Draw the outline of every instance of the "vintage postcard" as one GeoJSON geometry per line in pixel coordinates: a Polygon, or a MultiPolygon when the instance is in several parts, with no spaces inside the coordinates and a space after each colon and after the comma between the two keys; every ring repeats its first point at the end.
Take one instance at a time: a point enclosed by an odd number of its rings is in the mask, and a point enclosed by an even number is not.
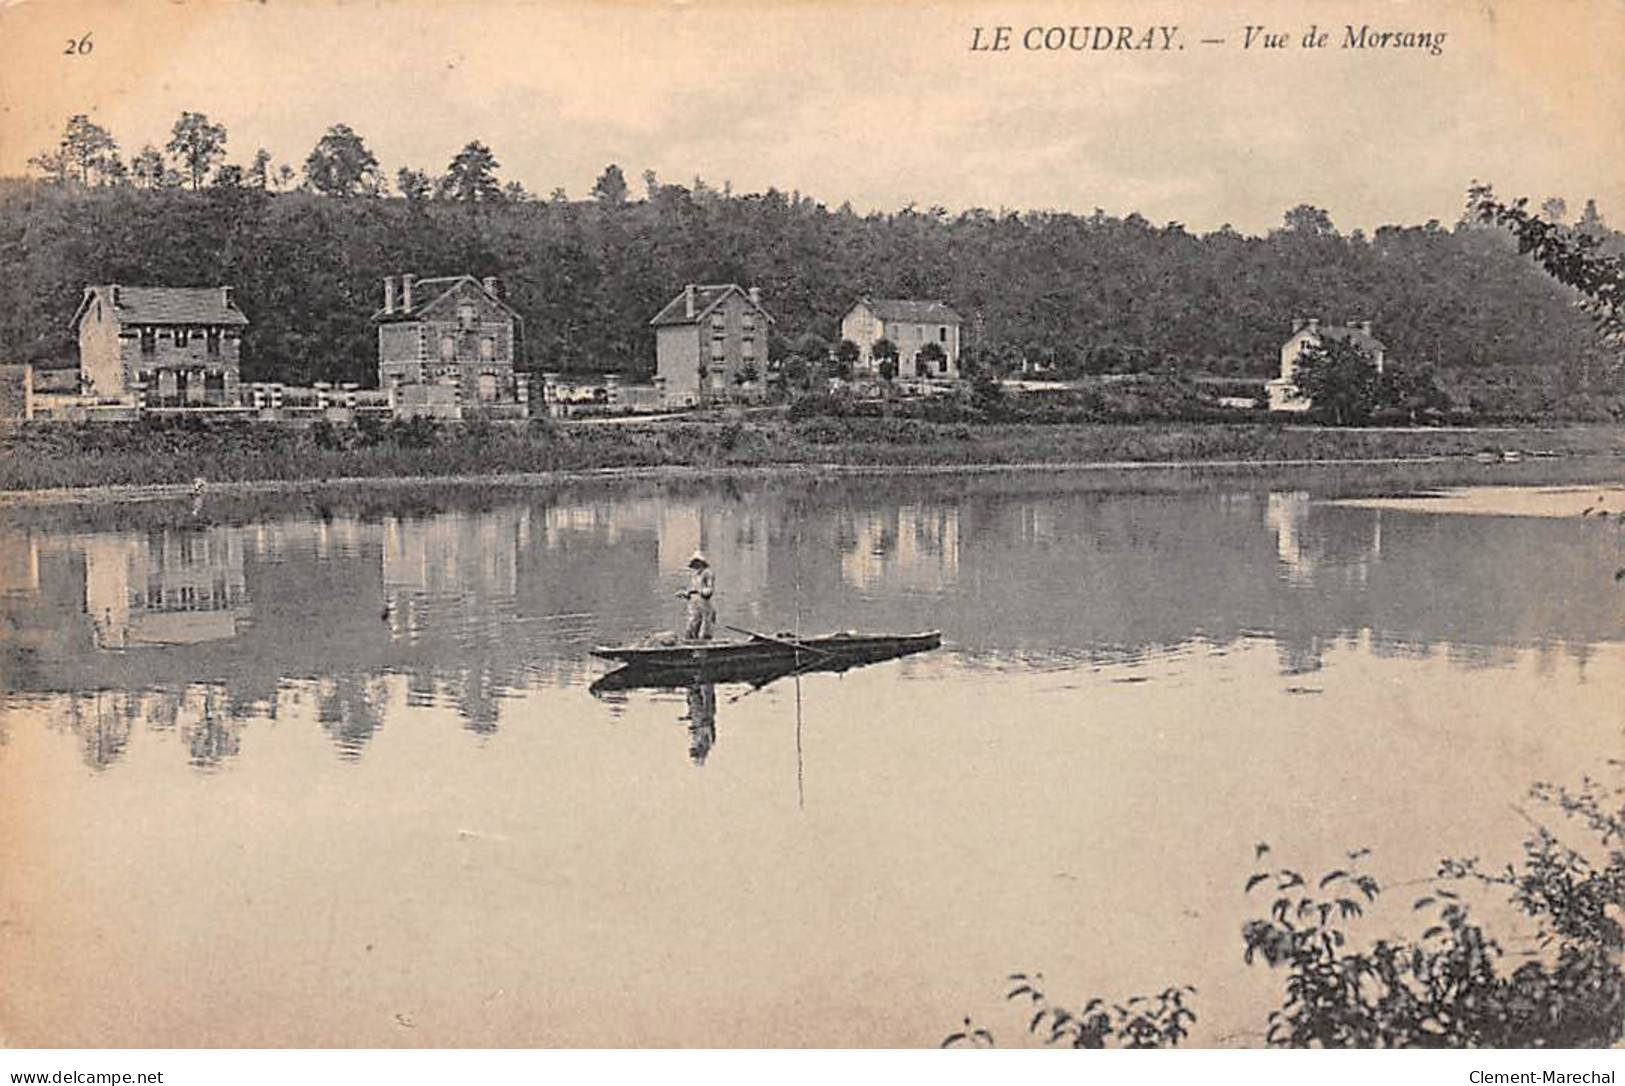
{"type": "Polygon", "coordinates": [[[584,4],[437,0],[15,0],[0,7],[0,1036],[18,1072],[30,1049],[1271,1047],[1588,1048],[1621,1041],[1625,713],[1625,5],[1616,0],[858,3],[841,0],[618,0],[584,4]]]}

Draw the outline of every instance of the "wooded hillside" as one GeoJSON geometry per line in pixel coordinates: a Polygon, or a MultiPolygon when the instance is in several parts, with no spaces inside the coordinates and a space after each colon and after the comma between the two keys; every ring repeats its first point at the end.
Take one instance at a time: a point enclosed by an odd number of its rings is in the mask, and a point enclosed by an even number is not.
{"type": "Polygon", "coordinates": [[[1571,293],[1522,257],[1505,231],[1469,223],[1381,227],[1372,236],[1340,234],[1323,211],[1300,205],[1264,238],[1222,230],[1203,235],[1129,216],[908,209],[865,216],[778,191],[737,196],[708,186],[651,185],[644,200],[601,191],[591,200],[386,198],[220,185],[197,189],[0,180],[0,345],[6,360],[71,364],[77,352],[67,325],[85,284],[231,285],[253,323],[244,350],[244,379],[375,381],[375,346],[369,316],[381,303],[381,279],[390,273],[499,275],[526,323],[526,363],[532,368],[651,372],[655,356],[646,321],[688,281],[757,284],[775,318],[776,349],[809,335],[832,341],[842,312],[861,294],[947,299],[967,318],[966,345],[997,365],[1032,356],[1078,371],[1151,370],[1268,375],[1294,316],[1371,319],[1394,359],[1439,365],[1444,371],[1540,371],[1548,385],[1611,384],[1618,376],[1571,293]]]}

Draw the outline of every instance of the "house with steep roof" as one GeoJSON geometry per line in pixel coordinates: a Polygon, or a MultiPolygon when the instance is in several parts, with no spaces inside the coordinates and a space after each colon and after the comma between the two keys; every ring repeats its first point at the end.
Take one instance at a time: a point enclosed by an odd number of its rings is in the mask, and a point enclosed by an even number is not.
{"type": "Polygon", "coordinates": [[[145,287],[111,284],[87,287],[71,323],[79,342],[81,383],[88,394],[104,401],[115,400],[174,407],[236,406],[238,398],[241,336],[250,321],[236,306],[232,287],[145,287]]]}
{"type": "Polygon", "coordinates": [[[1352,342],[1373,359],[1378,373],[1383,371],[1386,355],[1386,346],[1372,335],[1372,322],[1368,320],[1351,320],[1345,325],[1323,325],[1318,318],[1293,320],[1293,335],[1281,345],[1279,376],[1266,383],[1270,411],[1308,411],[1313,404],[1303,395],[1296,382],[1298,364],[1305,351],[1328,340],[1352,342]]]}
{"type": "Polygon", "coordinates": [[[513,409],[527,400],[515,370],[522,344],[523,324],[520,314],[505,301],[498,278],[477,279],[469,275],[421,278],[407,274],[384,278],[383,306],[371,316],[378,332],[379,388],[395,391],[399,403],[417,398],[442,405],[452,416],[473,408],[513,409]]]}
{"type": "Polygon", "coordinates": [[[841,337],[856,344],[861,352],[854,373],[859,376],[878,376],[878,366],[873,354],[873,346],[883,338],[897,348],[898,378],[955,382],[960,376],[962,318],[945,302],[907,299],[872,299],[865,297],[854,303],[841,321],[841,337]],[[937,344],[938,351],[926,350],[929,344],[937,344]]]}
{"type": "Polygon", "coordinates": [[[688,405],[722,399],[749,398],[760,391],[768,362],[768,334],[774,319],[763,307],[759,290],[731,284],[688,285],[649,321],[656,334],[656,384],[666,405],[688,405]]]}

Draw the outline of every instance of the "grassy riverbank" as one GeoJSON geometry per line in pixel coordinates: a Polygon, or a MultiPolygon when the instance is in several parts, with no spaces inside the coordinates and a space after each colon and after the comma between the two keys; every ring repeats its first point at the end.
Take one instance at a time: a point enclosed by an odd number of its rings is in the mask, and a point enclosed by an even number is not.
{"type": "Polygon", "coordinates": [[[1345,430],[1260,424],[1102,424],[1098,425],[944,424],[905,419],[820,418],[796,422],[766,418],[728,421],[673,421],[611,425],[535,423],[521,429],[495,425],[290,428],[244,425],[28,425],[0,434],[0,491],[185,483],[199,476],[212,482],[470,476],[652,467],[757,468],[781,465],[964,466],[1001,464],[1344,460],[1467,456],[1488,449],[1575,456],[1625,456],[1625,426],[1500,430],[1345,430]]]}

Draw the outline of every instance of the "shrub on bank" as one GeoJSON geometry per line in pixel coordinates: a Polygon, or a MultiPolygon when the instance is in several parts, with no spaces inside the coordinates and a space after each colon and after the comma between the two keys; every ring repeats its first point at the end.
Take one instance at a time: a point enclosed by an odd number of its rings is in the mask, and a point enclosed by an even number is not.
{"type": "MultiPolygon", "coordinates": [[[[1549,826],[1538,822],[1523,843],[1523,861],[1488,873],[1474,860],[1446,860],[1410,905],[1417,933],[1359,941],[1351,928],[1383,894],[1378,879],[1361,869],[1369,850],[1356,849],[1318,878],[1284,866],[1255,872],[1246,879],[1243,892],[1263,891],[1268,908],[1242,925],[1242,962],[1282,971],[1281,1003],[1262,1022],[1265,1043],[1278,1048],[1606,1048],[1625,1038],[1625,807],[1619,804],[1623,790],[1588,779],[1577,789],[1537,784],[1530,796],[1590,835],[1574,847],[1549,826]],[[1500,939],[1476,919],[1467,898],[1474,889],[1497,892],[1536,929],[1537,955],[1509,955],[1500,939]]],[[[1036,1009],[1027,1028],[1045,1044],[1075,1047],[1174,1047],[1184,1039],[1196,1014],[1184,1004],[1190,987],[1166,988],[1160,995],[1112,1002],[1096,997],[1074,1009],[1051,1000],[1037,975],[1014,974],[1007,997],[1036,1009]]],[[[991,1047],[995,1035],[968,1019],[943,1041],[944,1047],[991,1047]]],[[[1269,845],[1260,843],[1254,859],[1266,859],[1269,845]]]]}

